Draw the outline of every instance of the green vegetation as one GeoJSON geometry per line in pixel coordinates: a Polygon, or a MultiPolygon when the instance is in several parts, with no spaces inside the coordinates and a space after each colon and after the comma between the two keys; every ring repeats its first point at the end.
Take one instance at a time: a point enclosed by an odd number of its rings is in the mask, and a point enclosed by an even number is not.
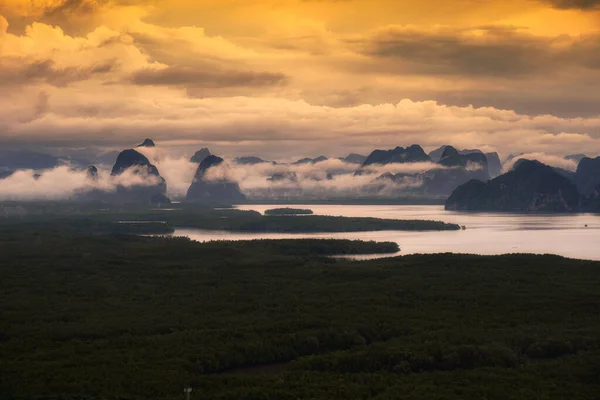
{"type": "Polygon", "coordinates": [[[0,224],[0,234],[6,234],[10,236],[18,235],[21,233],[37,235],[41,233],[46,234],[52,232],[57,235],[66,235],[81,234],[79,235],[118,234],[149,235],[160,235],[173,233],[174,229],[170,224],[164,221],[131,221],[105,220],[101,218],[92,218],[80,217],[76,218],[60,217],[55,218],[45,218],[37,220],[32,218],[17,220],[2,221],[0,224]]]}
{"type": "Polygon", "coordinates": [[[489,257],[445,254],[394,258],[360,262],[332,259],[325,255],[380,250],[390,244],[311,240],[196,243],[185,239],[116,235],[81,236],[66,225],[47,228],[31,220],[21,225],[0,221],[0,399],[182,399],[184,386],[193,386],[192,399],[508,399],[597,399],[600,392],[600,263],[545,256],[520,255],[489,257]]]}
{"type": "Polygon", "coordinates": [[[382,197],[359,197],[355,198],[343,197],[314,198],[314,199],[303,197],[295,198],[286,196],[285,198],[258,198],[248,199],[244,204],[265,204],[280,205],[284,204],[291,205],[303,205],[310,204],[321,205],[325,204],[334,205],[444,205],[447,196],[413,196],[388,198],[382,197]]]}
{"type": "Polygon", "coordinates": [[[337,239],[288,239],[286,240],[255,240],[243,242],[243,246],[254,245],[259,248],[270,253],[276,253],[281,255],[300,256],[328,256],[351,255],[384,254],[392,254],[400,251],[398,244],[394,242],[383,242],[337,239]]]}
{"type": "Polygon", "coordinates": [[[339,232],[354,232],[391,230],[408,231],[427,231],[460,230],[458,225],[436,221],[414,220],[399,220],[372,218],[354,217],[310,216],[299,217],[295,216],[265,216],[263,217],[254,217],[222,218],[218,219],[214,218],[190,221],[181,225],[183,227],[222,230],[244,232],[271,232],[294,233],[339,232]]]}
{"type": "Polygon", "coordinates": [[[274,209],[270,209],[265,211],[264,215],[312,215],[313,211],[309,209],[287,208],[276,208],[274,209]]]}
{"type": "MultiPolygon", "coordinates": [[[[165,224],[168,228],[155,227],[157,234],[166,233],[162,231],[173,228],[191,228],[245,232],[272,232],[295,233],[380,231],[385,230],[420,231],[460,230],[460,226],[437,221],[413,220],[400,220],[350,217],[312,216],[297,217],[293,216],[263,216],[255,211],[246,211],[228,208],[222,209],[214,209],[206,207],[195,207],[188,205],[176,205],[167,209],[141,209],[133,207],[115,207],[109,208],[105,205],[88,205],[47,203],[35,204],[0,205],[0,221],[2,214],[6,215],[5,223],[12,223],[18,225],[25,223],[56,225],[69,224],[75,230],[78,220],[83,224],[81,232],[86,232],[89,226],[96,224],[98,227],[92,230],[101,233],[111,233],[109,228],[116,222],[123,221],[147,223],[153,221],[165,224]]],[[[131,227],[121,227],[120,229],[135,229],[131,227]]],[[[152,229],[149,225],[146,229],[152,229]]]]}

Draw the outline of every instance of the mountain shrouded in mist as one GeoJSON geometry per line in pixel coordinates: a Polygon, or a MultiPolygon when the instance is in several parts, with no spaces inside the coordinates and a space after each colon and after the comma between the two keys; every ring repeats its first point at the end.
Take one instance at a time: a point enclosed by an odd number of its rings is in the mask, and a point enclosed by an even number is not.
{"type": "Polygon", "coordinates": [[[211,169],[223,165],[224,160],[218,156],[210,155],[202,161],[198,168],[193,181],[186,195],[186,200],[192,202],[226,204],[236,204],[245,200],[246,196],[241,193],[238,183],[225,176],[210,176],[211,169]]]}
{"type": "Polygon", "coordinates": [[[406,148],[398,147],[391,150],[374,150],[367,158],[363,164],[363,166],[367,166],[375,164],[381,165],[395,163],[406,163],[429,162],[431,160],[424,151],[422,147],[418,145],[412,145],[406,148]]]}
{"type": "Polygon", "coordinates": [[[120,176],[127,172],[131,172],[142,180],[141,184],[135,185],[117,185],[115,196],[117,201],[124,202],[163,203],[168,203],[170,199],[166,196],[167,190],[167,184],[164,178],[160,174],[156,166],[150,163],[147,157],[132,148],[121,152],[117,158],[116,162],[111,172],[111,176],[116,177],[120,176]]]}
{"type": "Polygon", "coordinates": [[[581,197],[574,183],[557,172],[552,168],[537,161],[532,161],[523,159],[518,162],[511,171],[487,182],[472,180],[456,189],[446,202],[446,209],[451,210],[476,211],[504,211],[527,212],[576,212],[581,210],[581,197]]]}
{"type": "Polygon", "coordinates": [[[140,144],[136,147],[156,147],[156,146],[153,140],[148,138],[147,138],[140,144]]]}
{"type": "MultiPolygon", "coordinates": [[[[119,152],[110,171],[102,163],[85,166],[75,163],[69,165],[70,155],[52,156],[52,160],[60,160],[60,165],[45,164],[39,169],[14,169],[19,163],[4,170],[0,181],[0,199],[76,199],[82,201],[162,203],[170,200],[196,202],[230,204],[251,200],[272,202],[303,201],[361,201],[409,202],[430,199],[441,202],[460,186],[472,180],[486,182],[494,175],[489,173],[490,165],[487,154],[499,159],[496,152],[484,152],[478,149],[457,151],[455,147],[446,145],[431,153],[435,162],[425,152],[421,146],[397,147],[388,151],[375,150],[359,165],[363,156],[352,154],[347,157],[322,156],[301,158],[297,161],[268,161],[258,156],[243,156],[223,158],[211,155],[207,148],[200,149],[189,159],[189,148],[169,148],[148,139],[155,146],[143,146],[119,152]]],[[[535,159],[552,166],[553,171],[578,185],[581,189],[582,199],[587,199],[600,180],[600,171],[594,168],[594,159],[583,158],[578,169],[573,160],[560,156],[547,155],[543,153],[528,153],[509,158],[503,168],[508,171],[525,158],[535,159]]],[[[88,154],[92,160],[99,160],[108,152],[99,150],[85,153],[78,149],[78,154],[88,154]]]]}
{"type": "Polygon", "coordinates": [[[579,162],[575,175],[575,179],[578,187],[582,194],[587,195],[591,194],[597,187],[600,183],[600,157],[593,158],[583,157],[579,162]]]}
{"type": "MultiPolygon", "coordinates": [[[[486,159],[488,172],[491,177],[496,177],[501,173],[502,169],[502,163],[499,156],[497,152],[487,152],[485,153],[478,149],[464,149],[457,152],[461,155],[467,155],[477,153],[485,155],[486,159]]],[[[444,145],[432,151],[428,154],[433,162],[439,162],[443,155],[445,150],[450,145],[444,145]]]]}
{"type": "Polygon", "coordinates": [[[196,151],[194,155],[190,158],[190,162],[198,164],[201,164],[207,157],[211,156],[211,151],[207,148],[203,148],[197,151],[196,151]]]}
{"type": "Polygon", "coordinates": [[[267,161],[259,157],[253,156],[243,156],[241,157],[237,157],[232,161],[235,163],[241,165],[253,165],[260,164],[269,163],[273,164],[275,162],[267,161]]]}

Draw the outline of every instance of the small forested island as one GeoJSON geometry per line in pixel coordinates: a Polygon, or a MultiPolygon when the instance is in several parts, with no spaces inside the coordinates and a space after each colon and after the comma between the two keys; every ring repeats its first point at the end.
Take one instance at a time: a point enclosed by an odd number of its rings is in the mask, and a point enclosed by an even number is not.
{"type": "Polygon", "coordinates": [[[267,215],[273,215],[277,216],[282,215],[312,215],[313,211],[309,209],[287,208],[273,208],[275,209],[270,209],[265,211],[264,214],[267,215]]]}
{"type": "Polygon", "coordinates": [[[283,232],[287,233],[348,232],[382,231],[386,230],[407,231],[434,231],[457,230],[461,229],[459,225],[439,221],[419,220],[401,220],[360,217],[313,216],[299,218],[292,216],[266,216],[262,218],[246,219],[224,219],[210,221],[215,223],[212,229],[219,229],[244,232],[283,232]]]}

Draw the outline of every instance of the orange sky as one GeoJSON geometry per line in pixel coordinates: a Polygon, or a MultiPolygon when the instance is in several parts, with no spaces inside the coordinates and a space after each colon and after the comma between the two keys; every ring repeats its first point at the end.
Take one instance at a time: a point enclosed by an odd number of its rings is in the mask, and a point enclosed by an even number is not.
{"type": "Polygon", "coordinates": [[[35,142],[51,145],[79,144],[116,145],[153,132],[156,140],[173,143],[212,143],[234,153],[245,150],[269,153],[283,144],[287,152],[321,152],[340,143],[349,150],[366,152],[376,146],[407,145],[416,142],[428,147],[450,143],[462,147],[486,147],[508,153],[518,144],[520,151],[573,152],[589,149],[600,153],[600,1],[588,0],[244,0],[0,0],[0,92],[0,141],[9,144],[35,142]]]}

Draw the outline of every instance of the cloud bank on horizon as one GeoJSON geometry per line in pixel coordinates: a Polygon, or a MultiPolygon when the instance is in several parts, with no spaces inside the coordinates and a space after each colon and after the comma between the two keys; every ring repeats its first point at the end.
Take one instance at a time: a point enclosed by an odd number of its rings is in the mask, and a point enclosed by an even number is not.
{"type": "MultiPolygon", "coordinates": [[[[233,159],[209,169],[205,177],[207,181],[218,182],[223,180],[238,183],[242,192],[252,199],[283,199],[298,198],[305,199],[358,198],[376,196],[380,198],[423,196],[411,190],[421,188],[424,184],[423,178],[431,171],[450,168],[431,162],[397,163],[363,166],[331,158],[320,162],[301,164],[296,163],[280,164],[263,163],[250,166],[236,163],[233,159]],[[406,175],[394,180],[380,178],[385,174],[406,175]],[[272,179],[279,174],[282,179],[272,179]]],[[[29,200],[72,200],[92,191],[115,192],[118,187],[151,186],[159,183],[159,178],[146,174],[138,174],[134,167],[117,176],[110,176],[111,166],[106,165],[98,169],[97,179],[90,179],[85,169],[66,164],[54,168],[40,171],[28,170],[17,170],[9,176],[0,180],[0,201],[29,200]]],[[[161,147],[137,147],[136,150],[143,154],[158,170],[167,183],[167,195],[172,200],[183,201],[199,166],[182,155],[161,147]]],[[[534,159],[551,166],[573,171],[578,167],[574,161],[543,153],[520,154],[504,163],[503,170],[507,173],[519,159],[534,159]]],[[[467,170],[480,169],[481,165],[471,165],[467,170]]]]}
{"type": "Polygon", "coordinates": [[[360,152],[416,143],[430,149],[444,144],[498,151],[504,155],[517,152],[559,155],[583,152],[600,154],[600,2],[593,0],[510,0],[402,1],[380,0],[326,1],[287,0],[211,1],[172,0],[3,0],[0,8],[0,146],[77,147],[94,146],[121,147],[142,137],[152,137],[167,146],[209,144],[230,155],[256,154],[268,158],[289,158],[321,154],[360,152]]]}

